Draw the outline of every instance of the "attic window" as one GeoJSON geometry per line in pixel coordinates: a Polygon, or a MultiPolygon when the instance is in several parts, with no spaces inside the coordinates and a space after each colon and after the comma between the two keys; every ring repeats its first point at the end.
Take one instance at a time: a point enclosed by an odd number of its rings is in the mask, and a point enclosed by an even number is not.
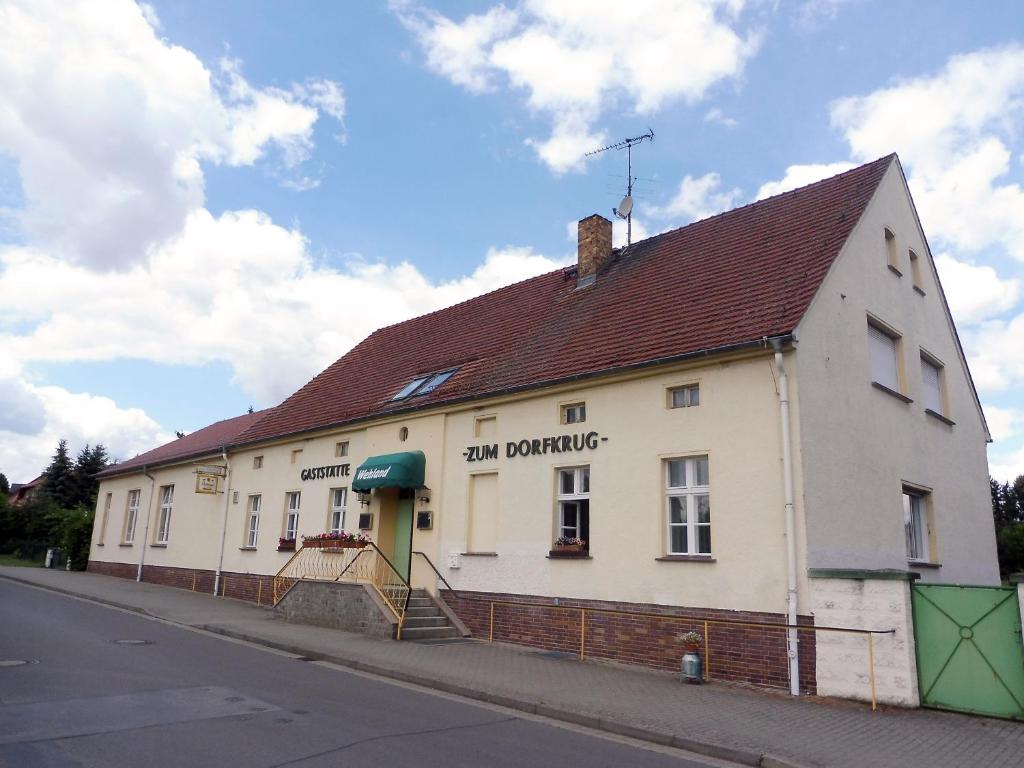
{"type": "Polygon", "coordinates": [[[422,376],[418,376],[411,381],[400,391],[396,395],[392,397],[392,401],[402,400],[414,395],[418,396],[428,394],[434,391],[450,378],[458,369],[454,368],[439,372],[422,376]]]}

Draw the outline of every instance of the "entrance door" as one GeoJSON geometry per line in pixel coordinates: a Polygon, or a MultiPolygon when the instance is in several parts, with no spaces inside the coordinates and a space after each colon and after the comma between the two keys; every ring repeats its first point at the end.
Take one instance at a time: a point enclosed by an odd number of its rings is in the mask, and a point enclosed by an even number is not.
{"type": "Polygon", "coordinates": [[[953,585],[913,585],[912,597],[917,664],[922,705],[931,707],[1024,720],[1024,649],[1022,645],[1020,610],[1015,589],[998,587],[968,587],[953,585]]]}
{"type": "Polygon", "coordinates": [[[407,580],[409,579],[413,528],[413,516],[415,491],[402,489],[399,495],[394,530],[393,563],[397,571],[407,580]]]}

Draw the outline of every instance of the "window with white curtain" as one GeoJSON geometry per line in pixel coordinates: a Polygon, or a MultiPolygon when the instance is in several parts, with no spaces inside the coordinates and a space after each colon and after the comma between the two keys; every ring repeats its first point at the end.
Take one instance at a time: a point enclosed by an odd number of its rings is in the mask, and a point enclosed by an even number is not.
{"type": "Polygon", "coordinates": [[[873,324],[869,323],[868,330],[871,372],[872,381],[877,383],[895,392],[901,392],[899,375],[897,338],[888,332],[873,324]]]}
{"type": "Polygon", "coordinates": [[[942,375],[941,366],[937,365],[922,355],[921,360],[922,382],[922,398],[924,407],[939,415],[944,414],[942,391],[942,375]]]}

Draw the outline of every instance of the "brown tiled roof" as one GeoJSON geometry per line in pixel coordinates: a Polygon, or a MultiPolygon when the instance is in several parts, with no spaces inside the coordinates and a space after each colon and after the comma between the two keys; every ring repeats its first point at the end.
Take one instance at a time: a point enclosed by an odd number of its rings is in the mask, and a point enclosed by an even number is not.
{"type": "Polygon", "coordinates": [[[134,469],[207,455],[220,450],[224,446],[230,446],[247,429],[257,424],[269,411],[264,410],[220,421],[128,460],[110,466],[98,473],[96,477],[104,477],[122,473],[134,469]]]}
{"type": "Polygon", "coordinates": [[[245,431],[236,442],[245,443],[353,422],[384,414],[547,384],[754,342],[793,332],[895,155],[891,155],[849,172],[652,237],[616,254],[601,271],[594,285],[577,291],[575,277],[565,269],[545,274],[444,309],[378,330],[245,431]],[[459,372],[431,394],[394,402],[389,399],[417,375],[456,366],[459,372]]]}

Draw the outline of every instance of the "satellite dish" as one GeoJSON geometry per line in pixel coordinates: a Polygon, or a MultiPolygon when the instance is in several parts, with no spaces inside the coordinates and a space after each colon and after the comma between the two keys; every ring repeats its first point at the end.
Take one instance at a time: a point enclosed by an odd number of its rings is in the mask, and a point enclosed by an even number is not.
{"type": "Polygon", "coordinates": [[[630,215],[633,205],[633,201],[631,196],[627,195],[622,200],[617,208],[613,209],[614,214],[622,219],[626,219],[630,215]]]}

